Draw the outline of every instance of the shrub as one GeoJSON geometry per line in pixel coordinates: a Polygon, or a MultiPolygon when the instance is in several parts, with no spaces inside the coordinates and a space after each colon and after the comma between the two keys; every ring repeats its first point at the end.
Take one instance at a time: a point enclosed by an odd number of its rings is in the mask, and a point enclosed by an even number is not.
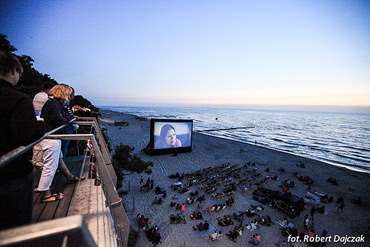
{"type": "Polygon", "coordinates": [[[122,143],[116,146],[115,145],[115,150],[114,154],[112,158],[112,164],[117,176],[117,190],[122,186],[123,175],[128,175],[134,173],[140,173],[144,172],[148,174],[152,173],[151,167],[153,166],[153,162],[149,161],[144,161],[136,154],[132,155],[131,153],[134,149],[129,146],[122,143]],[[125,173],[125,171],[129,173],[125,173]]]}

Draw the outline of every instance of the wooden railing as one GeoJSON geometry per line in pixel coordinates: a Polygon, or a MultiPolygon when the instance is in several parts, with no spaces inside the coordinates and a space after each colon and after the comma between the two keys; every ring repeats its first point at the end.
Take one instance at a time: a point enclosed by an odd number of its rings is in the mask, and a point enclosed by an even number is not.
{"type": "MultiPolygon", "coordinates": [[[[41,141],[46,138],[53,139],[83,141],[87,142],[81,172],[89,168],[85,163],[91,164],[90,160],[95,160],[94,164],[99,178],[98,182],[102,189],[96,193],[101,193],[105,199],[104,205],[111,215],[111,220],[107,221],[113,221],[112,233],[107,234],[109,238],[115,238],[111,243],[115,246],[127,246],[130,226],[128,218],[122,204],[122,200],[117,193],[116,188],[117,177],[112,166],[111,157],[102,133],[98,124],[95,118],[89,118],[83,117],[74,123],[80,125],[91,126],[92,134],[76,134],[54,135],[49,132],[41,139],[25,147],[21,147],[17,149],[19,151],[13,151],[1,157],[1,164],[4,165],[25,152],[41,141]]],[[[65,233],[70,231],[61,226],[69,219],[76,219],[75,210],[68,211],[68,217],[25,226],[3,231],[0,232],[0,246],[9,246],[10,242],[19,240],[18,244],[12,245],[11,246],[30,246],[30,243],[37,243],[43,239],[55,240],[56,246],[61,236],[70,236],[65,233]],[[42,230],[34,232],[34,229],[47,229],[48,227],[55,230],[47,234],[42,230]],[[25,234],[28,230],[34,234],[25,234]],[[21,245],[27,241],[28,245],[21,245]],[[62,219],[66,219],[66,221],[60,221],[62,219]],[[58,224],[60,224],[60,228],[57,228],[58,224]]],[[[92,232],[84,223],[78,224],[76,234],[81,234],[81,239],[85,239],[84,244],[75,245],[71,244],[59,246],[97,246],[93,239],[90,239],[93,234],[97,240],[99,234],[104,234],[104,238],[106,237],[105,232],[100,233],[98,225],[92,232]]],[[[79,209],[80,201],[76,198],[81,198],[81,193],[87,193],[78,187],[83,183],[78,183],[76,186],[74,195],[73,195],[70,208],[79,209]]],[[[82,216],[85,221],[97,217],[106,217],[106,212],[101,215],[90,216],[90,207],[88,212],[82,212],[82,216]]],[[[95,186],[96,184],[90,183],[90,186],[95,186]]],[[[59,129],[66,126],[61,126],[59,129]]],[[[56,130],[51,133],[55,133],[56,130]]]]}

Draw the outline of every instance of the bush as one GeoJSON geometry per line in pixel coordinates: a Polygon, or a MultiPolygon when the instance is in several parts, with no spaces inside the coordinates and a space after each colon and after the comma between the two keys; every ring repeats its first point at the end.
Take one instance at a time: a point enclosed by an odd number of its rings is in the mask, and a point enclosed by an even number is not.
{"type": "Polygon", "coordinates": [[[152,173],[151,167],[153,166],[153,162],[149,161],[144,161],[136,154],[132,155],[131,152],[134,150],[130,146],[122,144],[115,146],[115,152],[112,158],[112,164],[117,176],[117,190],[122,186],[123,176],[128,175],[134,173],[140,173],[144,172],[148,174],[152,173]],[[124,174],[124,171],[129,172],[124,174]]]}

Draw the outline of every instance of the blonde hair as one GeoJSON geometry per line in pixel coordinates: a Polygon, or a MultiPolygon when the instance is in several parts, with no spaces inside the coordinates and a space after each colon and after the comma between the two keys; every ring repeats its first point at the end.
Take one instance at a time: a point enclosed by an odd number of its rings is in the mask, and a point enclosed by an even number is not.
{"type": "Polygon", "coordinates": [[[69,100],[69,96],[72,94],[73,90],[70,86],[63,84],[57,84],[59,85],[55,85],[49,92],[49,95],[55,97],[53,98],[59,99],[63,102],[65,102],[69,100]]]}

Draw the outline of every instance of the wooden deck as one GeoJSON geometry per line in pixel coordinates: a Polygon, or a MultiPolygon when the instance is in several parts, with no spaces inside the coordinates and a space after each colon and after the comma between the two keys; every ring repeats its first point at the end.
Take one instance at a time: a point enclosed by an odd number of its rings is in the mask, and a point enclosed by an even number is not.
{"type": "MultiPolygon", "coordinates": [[[[41,200],[41,193],[35,193],[34,196],[33,223],[45,221],[59,218],[66,217],[71,204],[73,194],[74,194],[76,183],[71,184],[67,184],[67,179],[63,176],[61,172],[57,172],[54,178],[52,183],[51,188],[52,193],[56,193],[61,192],[64,194],[64,198],[62,200],[58,200],[54,202],[42,203],[41,200]]],[[[66,164],[72,174],[78,175],[83,161],[83,157],[79,156],[80,157],[66,157],[66,164]]]]}

